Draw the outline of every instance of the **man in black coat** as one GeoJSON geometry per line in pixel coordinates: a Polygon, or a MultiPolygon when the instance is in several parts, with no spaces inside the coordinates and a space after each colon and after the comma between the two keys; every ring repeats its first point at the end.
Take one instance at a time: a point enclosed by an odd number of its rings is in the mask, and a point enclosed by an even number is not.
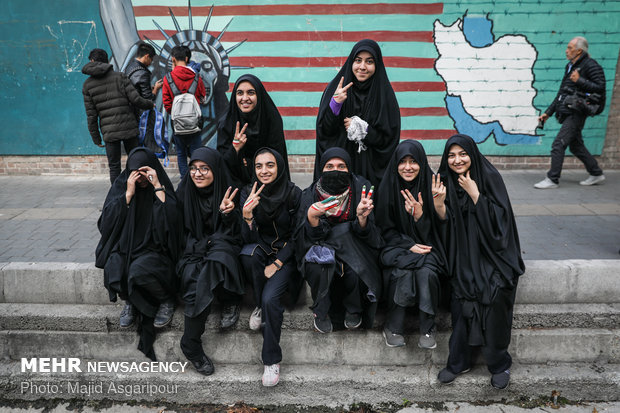
{"type": "Polygon", "coordinates": [[[555,113],[557,119],[562,125],[552,145],[551,154],[551,165],[546,178],[533,186],[539,189],[549,189],[558,187],[566,148],[568,147],[575,156],[583,162],[590,176],[579,184],[587,186],[601,183],[605,178],[602,171],[597,162],[584,145],[582,131],[587,116],[599,113],[605,104],[605,76],[602,67],[588,55],[588,41],[583,37],[575,37],[569,43],[566,50],[566,56],[569,61],[565,70],[558,94],[547,110],[538,118],[542,124],[555,113]],[[592,106],[585,105],[585,101],[598,106],[592,106]]]}
{"type": "Polygon", "coordinates": [[[155,49],[150,45],[146,43],[140,43],[137,50],[135,58],[127,66],[124,71],[125,75],[127,76],[143,98],[154,101],[157,94],[163,83],[163,79],[161,79],[151,86],[151,73],[148,68],[151,65],[156,54],[155,49]]]}
{"type": "Polygon", "coordinates": [[[90,62],[83,67],[82,72],[90,77],[84,82],[82,90],[87,117],[88,128],[94,143],[99,147],[105,147],[110,170],[110,180],[112,184],[121,173],[121,142],[123,142],[126,154],[138,145],[138,122],[135,115],[134,106],[141,109],[149,109],[154,107],[153,102],[140,96],[135,88],[124,74],[113,71],[113,66],[108,63],[108,55],[103,49],[93,49],[89,55],[90,62]],[[101,135],[103,135],[104,146],[101,135]]]}

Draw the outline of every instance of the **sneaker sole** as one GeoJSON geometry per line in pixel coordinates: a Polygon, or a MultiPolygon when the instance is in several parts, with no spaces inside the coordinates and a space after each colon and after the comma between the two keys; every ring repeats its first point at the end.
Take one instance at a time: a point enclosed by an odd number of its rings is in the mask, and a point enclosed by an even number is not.
{"type": "Polygon", "coordinates": [[[447,382],[442,382],[438,380],[442,385],[449,385],[455,382],[458,377],[464,374],[465,374],[470,371],[470,368],[467,369],[457,374],[455,378],[451,381],[447,382]]]}
{"type": "Polygon", "coordinates": [[[426,349],[431,350],[436,348],[437,347],[437,343],[436,343],[431,347],[427,347],[420,345],[419,341],[418,343],[418,347],[422,349],[426,349]]]}
{"type": "Polygon", "coordinates": [[[316,321],[313,321],[313,325],[315,330],[320,333],[323,334],[327,334],[332,332],[333,331],[333,327],[328,331],[323,331],[318,328],[316,324],[316,321]]]}
{"type": "Polygon", "coordinates": [[[361,326],[362,322],[361,319],[360,321],[357,325],[351,326],[346,323],[346,320],[344,324],[345,328],[350,330],[359,328],[361,326]]]}
{"type": "Polygon", "coordinates": [[[166,323],[162,324],[161,325],[157,324],[154,323],[154,327],[157,328],[162,328],[167,326],[172,322],[172,318],[174,317],[171,317],[166,323]]]}
{"type": "Polygon", "coordinates": [[[271,384],[265,384],[264,380],[262,383],[262,385],[265,387],[272,387],[276,386],[279,382],[279,377],[278,379],[275,383],[271,384]]]}
{"type": "Polygon", "coordinates": [[[405,343],[404,343],[401,345],[397,345],[389,344],[388,341],[387,336],[384,330],[382,333],[382,334],[385,340],[386,346],[391,347],[389,348],[394,348],[403,347],[407,344],[405,343]]]}

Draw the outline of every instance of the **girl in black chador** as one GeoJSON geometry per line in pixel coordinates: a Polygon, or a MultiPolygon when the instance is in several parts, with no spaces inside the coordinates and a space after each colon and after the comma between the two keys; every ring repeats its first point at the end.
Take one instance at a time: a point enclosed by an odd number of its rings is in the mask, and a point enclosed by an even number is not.
{"type": "Polygon", "coordinates": [[[127,159],[126,168],[115,181],[108,193],[98,223],[101,239],[96,250],[96,267],[104,269],[104,285],[108,289],[111,301],[116,301],[118,295],[127,302],[121,314],[121,326],[126,327],[132,324],[137,311],[140,340],[138,348],[148,357],[155,361],[153,346],[155,335],[154,327],[162,327],[170,323],[173,315],[177,283],[174,267],[179,255],[182,243],[181,216],[172,184],[157,158],[150,150],[140,147],[131,151],[127,159]]]}
{"type": "Polygon", "coordinates": [[[344,328],[355,329],[364,324],[365,328],[372,328],[377,300],[381,293],[381,274],[378,265],[378,253],[383,244],[380,233],[374,221],[372,193],[373,189],[369,181],[350,172],[351,161],[346,151],[340,148],[329,148],[322,156],[319,163],[322,173],[312,185],[303,191],[297,219],[297,228],[294,236],[297,260],[301,271],[310,286],[313,300],[314,326],[321,333],[332,332],[332,320],[342,323],[344,319],[344,328]]]}
{"type": "Polygon", "coordinates": [[[185,251],[177,266],[177,272],[181,278],[183,298],[185,305],[185,325],[181,345],[182,351],[200,374],[209,375],[214,372],[213,364],[204,352],[201,339],[214,297],[218,298],[223,308],[220,326],[224,329],[232,327],[239,318],[239,306],[244,290],[243,278],[238,258],[242,243],[240,235],[241,216],[233,201],[237,192],[230,187],[227,170],[219,153],[215,149],[200,147],[193,152],[190,162],[189,173],[184,176],[177,191],[178,198],[182,202],[185,233],[185,251]]]}
{"type": "Polygon", "coordinates": [[[449,356],[447,366],[438,374],[438,380],[443,383],[450,383],[460,374],[469,370],[471,366],[471,351],[474,346],[480,347],[488,368],[492,375],[491,385],[502,390],[509,384],[511,357],[507,350],[510,342],[514,303],[518,278],[524,271],[515,219],[507,191],[499,172],[479,151],[473,139],[465,135],[454,135],[447,141],[438,174],[444,179],[445,187],[438,179],[434,179],[435,209],[439,218],[447,221],[447,232],[445,242],[452,287],[452,333],[449,344],[449,356]]]}
{"type": "Polygon", "coordinates": [[[375,185],[379,185],[386,167],[399,141],[400,133],[400,113],[395,94],[387,76],[380,47],[374,40],[364,39],[355,44],[347,60],[336,76],[329,84],[322,95],[316,126],[316,153],[314,179],[317,180],[322,171],[318,166],[322,155],[328,148],[337,147],[344,148],[351,158],[350,172],[365,177],[375,185]]]}
{"type": "Polygon", "coordinates": [[[231,172],[233,183],[238,186],[249,184],[254,176],[253,159],[254,155],[259,148],[268,147],[277,151],[284,159],[285,167],[284,174],[289,175],[288,159],[282,120],[277,108],[261,82],[255,75],[245,74],[238,78],[233,89],[227,113],[218,128],[217,149],[222,155],[231,172]]]}
{"type": "Polygon", "coordinates": [[[384,273],[384,281],[387,285],[388,314],[383,333],[387,345],[391,347],[404,346],[403,327],[405,319],[406,307],[417,305],[419,309],[419,325],[420,337],[417,346],[427,349],[435,349],[435,317],[440,299],[441,286],[440,277],[445,275],[445,257],[442,245],[434,224],[434,206],[431,191],[433,174],[428,164],[425,152],[421,144],[416,141],[404,141],[399,144],[390,161],[378,191],[376,218],[386,244],[381,253],[382,264],[387,267],[384,273]]]}
{"type": "Polygon", "coordinates": [[[295,302],[301,283],[301,277],[297,271],[292,240],[296,215],[300,200],[301,190],[291,182],[285,172],[285,161],[278,152],[269,148],[260,148],[253,159],[254,169],[253,183],[242,190],[240,200],[243,210],[242,236],[245,245],[241,253],[241,261],[246,273],[253,284],[256,307],[250,318],[250,329],[255,330],[262,328],[263,339],[262,356],[264,367],[262,382],[264,386],[275,386],[279,380],[282,351],[279,345],[284,308],[282,300],[287,289],[295,302]]]}

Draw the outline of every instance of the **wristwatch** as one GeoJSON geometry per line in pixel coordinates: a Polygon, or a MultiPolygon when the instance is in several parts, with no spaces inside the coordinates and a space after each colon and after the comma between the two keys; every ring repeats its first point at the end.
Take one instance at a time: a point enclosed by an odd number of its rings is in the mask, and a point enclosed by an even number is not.
{"type": "Polygon", "coordinates": [[[154,189],[154,192],[163,191],[165,191],[165,187],[162,185],[161,187],[157,188],[154,189]]]}

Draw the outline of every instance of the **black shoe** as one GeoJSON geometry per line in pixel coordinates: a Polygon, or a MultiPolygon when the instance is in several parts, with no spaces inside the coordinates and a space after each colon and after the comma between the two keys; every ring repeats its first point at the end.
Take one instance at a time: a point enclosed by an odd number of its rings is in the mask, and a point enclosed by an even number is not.
{"type": "Polygon", "coordinates": [[[401,347],[406,345],[405,341],[403,336],[402,335],[391,332],[386,325],[383,329],[383,336],[385,340],[386,345],[393,348],[396,347],[401,347]]]}
{"type": "Polygon", "coordinates": [[[121,312],[119,321],[120,323],[120,327],[125,328],[129,327],[134,323],[135,315],[135,310],[133,306],[133,305],[128,302],[126,302],[121,312]]]}
{"type": "Polygon", "coordinates": [[[362,315],[359,313],[351,313],[347,312],[346,311],[344,324],[345,328],[350,329],[355,329],[359,327],[362,323],[362,315]]]}
{"type": "Polygon", "coordinates": [[[214,372],[214,366],[212,362],[208,356],[204,355],[203,355],[201,359],[198,361],[191,361],[192,366],[193,365],[197,372],[203,375],[208,376],[213,374],[214,372]]]}
{"type": "Polygon", "coordinates": [[[495,374],[492,375],[491,382],[492,386],[497,389],[504,389],[508,386],[510,378],[510,370],[505,370],[505,371],[495,374]]]}
{"type": "Polygon", "coordinates": [[[439,372],[438,377],[438,381],[439,381],[444,384],[447,384],[452,382],[460,375],[468,372],[470,369],[466,369],[459,373],[452,373],[449,369],[445,368],[439,372]]]}
{"type": "Polygon", "coordinates": [[[331,321],[329,317],[330,316],[326,316],[322,318],[321,318],[314,314],[314,327],[318,332],[323,333],[331,333],[333,329],[331,321]]]}
{"type": "Polygon", "coordinates": [[[227,306],[224,306],[222,310],[221,319],[220,325],[222,329],[226,329],[231,327],[235,325],[239,318],[240,310],[238,305],[231,305],[227,306]]]}
{"type": "Polygon", "coordinates": [[[174,312],[175,308],[174,301],[170,300],[165,302],[160,305],[155,317],[153,325],[157,328],[161,328],[167,326],[171,322],[174,312]]]}

